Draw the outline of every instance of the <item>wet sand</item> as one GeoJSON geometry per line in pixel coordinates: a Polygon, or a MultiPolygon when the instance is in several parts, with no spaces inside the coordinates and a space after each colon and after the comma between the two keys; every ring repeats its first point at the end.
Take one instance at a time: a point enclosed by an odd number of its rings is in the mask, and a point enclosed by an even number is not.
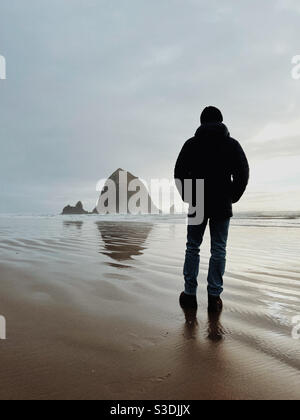
{"type": "Polygon", "coordinates": [[[220,318],[209,318],[206,309],[206,273],[209,255],[208,236],[203,247],[197,319],[191,314],[184,314],[178,306],[178,297],[183,285],[181,276],[185,243],[185,225],[180,221],[157,222],[105,221],[93,216],[76,218],[0,218],[0,314],[5,316],[7,321],[7,341],[0,341],[0,372],[1,380],[0,399],[290,399],[300,399],[300,341],[292,338],[292,317],[300,315],[300,228],[276,225],[259,226],[233,223],[230,234],[224,298],[225,308],[220,318]]]}

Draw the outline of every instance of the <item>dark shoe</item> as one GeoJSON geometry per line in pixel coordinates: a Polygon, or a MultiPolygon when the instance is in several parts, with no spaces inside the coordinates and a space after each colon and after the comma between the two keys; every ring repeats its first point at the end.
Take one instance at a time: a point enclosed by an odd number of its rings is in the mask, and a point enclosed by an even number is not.
{"type": "Polygon", "coordinates": [[[184,293],[186,292],[182,292],[182,293],[180,296],[180,305],[182,309],[196,309],[198,308],[197,297],[193,295],[188,295],[184,293]]]}
{"type": "Polygon", "coordinates": [[[213,313],[221,313],[223,309],[223,303],[221,298],[219,297],[209,295],[208,298],[208,312],[213,313]]]}

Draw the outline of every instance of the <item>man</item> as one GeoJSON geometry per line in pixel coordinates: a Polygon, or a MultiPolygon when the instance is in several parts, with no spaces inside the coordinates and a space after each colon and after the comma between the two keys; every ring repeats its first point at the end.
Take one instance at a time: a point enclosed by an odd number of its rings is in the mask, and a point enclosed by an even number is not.
{"type": "MultiPolygon", "coordinates": [[[[223,117],[221,111],[214,107],[206,107],[202,113],[201,118],[201,125],[194,137],[187,141],[183,147],[178,158],[175,169],[175,179],[183,184],[186,179],[198,180],[204,179],[204,222],[199,225],[188,224],[188,240],[184,268],[185,290],[180,297],[180,304],[182,308],[197,308],[197,293],[200,256],[200,248],[207,225],[209,224],[211,239],[211,256],[208,275],[208,311],[221,313],[223,306],[221,296],[223,289],[223,276],[225,272],[226,256],[226,250],[230,220],[233,215],[232,210],[232,203],[238,202],[245,191],[249,178],[249,165],[245,154],[239,142],[230,137],[229,131],[223,123],[223,117]]],[[[180,192],[184,201],[186,201],[184,187],[180,192]]],[[[192,204],[189,198],[189,204],[192,204]]]]}

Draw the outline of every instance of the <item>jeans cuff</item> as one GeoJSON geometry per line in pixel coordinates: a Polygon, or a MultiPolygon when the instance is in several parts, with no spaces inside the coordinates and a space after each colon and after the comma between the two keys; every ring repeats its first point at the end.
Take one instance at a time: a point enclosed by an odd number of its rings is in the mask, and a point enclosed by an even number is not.
{"type": "Polygon", "coordinates": [[[193,289],[191,288],[185,287],[185,293],[186,295],[195,296],[197,295],[197,289],[193,289]]]}

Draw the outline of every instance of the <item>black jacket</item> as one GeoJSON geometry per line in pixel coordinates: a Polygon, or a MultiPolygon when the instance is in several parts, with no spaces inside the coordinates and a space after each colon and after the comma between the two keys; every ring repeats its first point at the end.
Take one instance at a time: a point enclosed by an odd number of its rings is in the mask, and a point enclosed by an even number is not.
{"type": "MultiPolygon", "coordinates": [[[[248,183],[249,177],[249,165],[245,154],[239,142],[230,137],[229,131],[225,125],[221,123],[216,123],[212,124],[204,124],[198,129],[194,137],[186,142],[178,157],[175,169],[175,179],[180,180],[182,183],[184,179],[204,179],[205,185],[205,217],[222,218],[232,217],[232,203],[238,202],[242,196],[248,183]]],[[[184,191],[182,197],[184,200],[184,191]]]]}

